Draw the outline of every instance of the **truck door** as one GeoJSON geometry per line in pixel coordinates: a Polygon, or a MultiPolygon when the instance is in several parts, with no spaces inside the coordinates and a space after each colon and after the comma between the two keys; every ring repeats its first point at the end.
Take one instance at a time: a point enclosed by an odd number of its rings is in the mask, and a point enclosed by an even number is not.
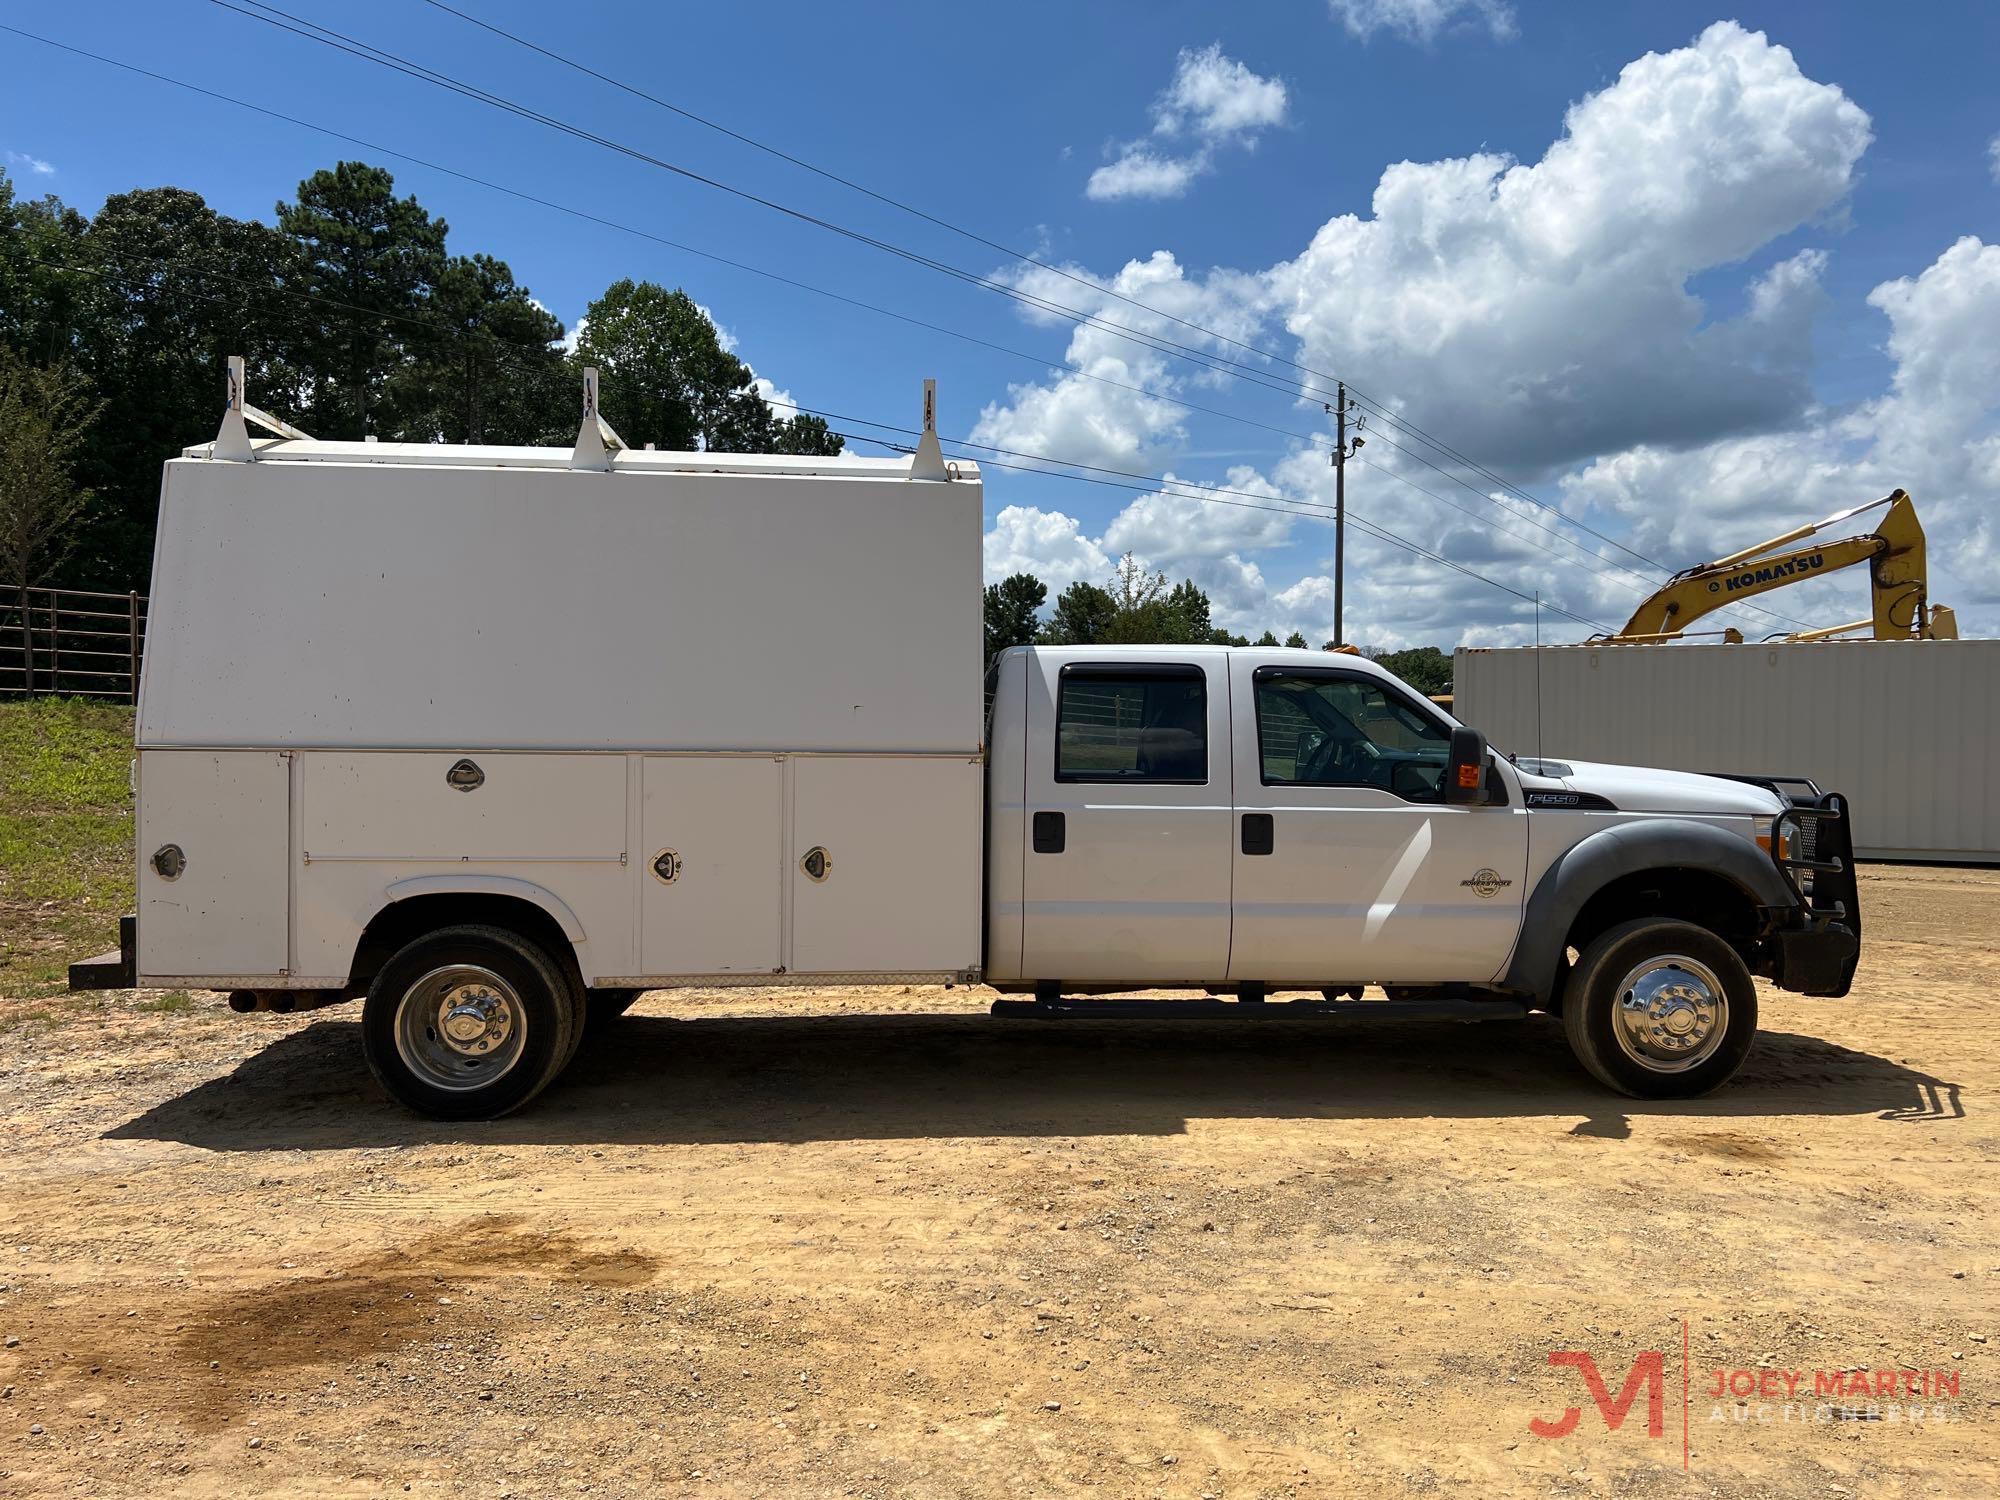
{"type": "Polygon", "coordinates": [[[1527,834],[1526,813],[1511,790],[1508,805],[1446,806],[1440,797],[1450,726],[1414,695],[1373,675],[1336,667],[1264,665],[1233,659],[1236,828],[1230,979],[1298,983],[1487,981],[1497,974],[1516,940],[1524,894],[1527,834]]]}
{"type": "Polygon", "coordinates": [[[1023,977],[1070,982],[1216,981],[1226,973],[1230,936],[1231,791],[1228,680],[1222,652],[1191,660],[1115,661],[1042,652],[1030,659],[1028,688],[1027,838],[1023,878],[1023,977]]]}

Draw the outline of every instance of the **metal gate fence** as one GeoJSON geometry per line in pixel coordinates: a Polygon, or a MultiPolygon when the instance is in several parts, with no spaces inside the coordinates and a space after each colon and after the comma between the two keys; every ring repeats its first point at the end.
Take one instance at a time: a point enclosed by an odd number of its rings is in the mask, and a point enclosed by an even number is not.
{"type": "Polygon", "coordinates": [[[51,695],[83,696],[136,703],[148,600],[143,596],[48,588],[0,589],[0,697],[51,695]]]}

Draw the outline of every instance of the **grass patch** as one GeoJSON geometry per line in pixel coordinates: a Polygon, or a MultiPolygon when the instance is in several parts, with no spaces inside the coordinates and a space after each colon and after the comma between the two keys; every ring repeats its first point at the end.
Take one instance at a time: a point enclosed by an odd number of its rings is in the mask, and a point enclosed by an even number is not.
{"type": "MultiPolygon", "coordinates": [[[[81,699],[35,699],[0,703],[0,997],[35,998],[64,992],[69,962],[117,946],[117,917],[134,909],[133,810],[128,771],[133,754],[132,710],[81,699]]],[[[13,1013],[17,1023],[38,1013],[13,1013]]]]}
{"type": "Polygon", "coordinates": [[[183,1014],[196,1010],[196,1002],[188,992],[181,990],[171,990],[157,993],[136,1002],[134,1008],[143,1012],[170,1014],[183,1014]]]}

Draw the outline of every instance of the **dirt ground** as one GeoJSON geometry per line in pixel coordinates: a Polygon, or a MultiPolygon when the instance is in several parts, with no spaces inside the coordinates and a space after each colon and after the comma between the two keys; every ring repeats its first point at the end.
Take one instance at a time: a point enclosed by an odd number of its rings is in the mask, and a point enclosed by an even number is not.
{"type": "Polygon", "coordinates": [[[585,1047],[569,1075],[519,1118],[468,1128],[421,1122],[386,1104],[365,1074],[353,1006],[299,1018],[233,1016],[212,996],[0,1003],[0,1495],[247,1494],[1284,1495],[2000,1495],[2000,1116],[2000,874],[1878,867],[1863,880],[1868,955],[1856,993],[1836,1003],[1763,991],[1764,1033],[1743,1074],[1715,1098],[1654,1106],[1609,1097],[1583,1078],[1550,1021],[1445,1025],[992,1020],[984,991],[658,993],[585,1047]],[[1850,1397],[1813,1399],[1815,1380],[1853,1371],[1914,1371],[1919,1390],[1850,1397]],[[1638,1362],[1634,1402],[1615,1433],[1562,1351],[1588,1351],[1614,1399],[1638,1362]],[[1532,1432],[1574,1406],[1580,1418],[1566,1437],[1532,1432]]]}

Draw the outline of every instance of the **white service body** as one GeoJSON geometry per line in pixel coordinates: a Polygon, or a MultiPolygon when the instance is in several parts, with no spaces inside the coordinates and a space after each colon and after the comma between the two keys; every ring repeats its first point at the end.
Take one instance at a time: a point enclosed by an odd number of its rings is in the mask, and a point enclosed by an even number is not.
{"type": "Polygon", "coordinates": [[[981,966],[980,479],[969,464],[951,481],[913,480],[908,461],[621,452],[610,472],[571,469],[562,450],[279,442],[260,445],[254,462],[216,461],[205,447],[166,464],[137,730],[139,983],[315,990],[347,985],[360,934],[389,903],[432,892],[482,892],[531,900],[561,924],[587,984],[774,980],[784,976],[967,975],[981,966]],[[169,880],[151,857],[170,843],[186,866],[169,880]],[[476,765],[480,784],[463,791],[447,777],[460,760],[476,765]],[[800,868],[812,848],[828,852],[822,879],[800,868]]]}

